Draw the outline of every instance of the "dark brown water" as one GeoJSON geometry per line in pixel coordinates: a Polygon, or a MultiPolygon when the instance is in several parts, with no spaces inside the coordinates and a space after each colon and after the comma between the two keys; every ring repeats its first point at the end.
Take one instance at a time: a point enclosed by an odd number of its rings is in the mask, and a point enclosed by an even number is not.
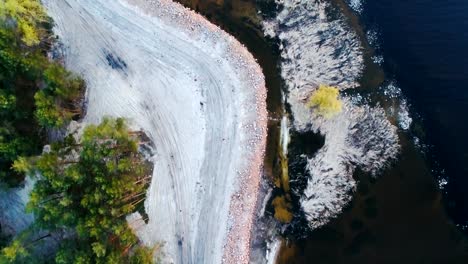
{"type": "Polygon", "coordinates": [[[258,61],[263,70],[268,91],[267,96],[267,106],[269,114],[267,146],[265,165],[266,174],[273,180],[278,177],[280,171],[277,154],[278,148],[280,121],[283,112],[281,100],[281,89],[282,81],[280,77],[279,70],[277,66],[279,62],[279,53],[275,43],[267,41],[263,36],[263,32],[261,28],[255,0],[236,0],[232,1],[226,0],[178,0],[176,1],[198,12],[203,15],[213,23],[232,35],[245,45],[258,61]]]}
{"type": "Polygon", "coordinates": [[[393,168],[388,170],[377,180],[359,172],[354,176],[359,182],[357,191],[352,202],[339,217],[322,228],[310,232],[306,238],[291,241],[282,251],[278,263],[431,263],[467,263],[468,257],[468,245],[463,236],[447,217],[441,202],[441,195],[433,178],[419,152],[410,145],[407,145],[397,164],[393,168]]]}
{"type": "MultiPolygon", "coordinates": [[[[281,250],[278,263],[433,263],[468,263],[468,245],[465,238],[448,217],[435,178],[431,173],[426,159],[413,145],[406,134],[401,135],[403,149],[400,159],[376,179],[359,172],[354,176],[358,183],[358,189],[352,202],[339,217],[320,229],[309,232],[300,219],[299,210],[294,221],[297,226],[287,228],[284,235],[288,242],[281,250]]],[[[268,90],[268,108],[270,115],[267,156],[265,162],[266,172],[273,179],[279,175],[280,168],[278,158],[279,121],[284,111],[281,106],[281,92],[282,83],[277,67],[279,59],[277,45],[264,39],[257,16],[257,7],[254,0],[179,0],[183,4],[196,10],[241,41],[258,60],[264,71],[268,90]]],[[[320,137],[312,135],[293,135],[289,168],[291,179],[305,183],[304,163],[294,153],[310,153],[320,146],[320,137]]],[[[384,72],[370,61],[372,50],[366,43],[366,71],[361,82],[363,90],[372,90],[377,88],[385,78],[384,72]]],[[[360,18],[353,14],[341,0],[333,0],[333,3],[347,15],[349,22],[365,41],[360,18]]]]}
{"type": "MultiPolygon", "coordinates": [[[[322,228],[310,232],[306,238],[302,239],[291,240],[281,253],[279,263],[468,263],[468,245],[465,237],[447,216],[435,177],[431,174],[430,167],[425,158],[408,140],[408,135],[400,134],[403,150],[399,160],[389,169],[376,179],[362,173],[357,172],[354,176],[358,183],[358,191],[354,196],[353,201],[339,217],[322,228]]],[[[384,73],[366,59],[366,71],[361,81],[361,86],[368,90],[376,89],[383,78],[379,73],[384,73]]],[[[350,23],[362,37],[363,33],[360,19],[351,12],[342,1],[332,1],[348,18],[350,23]]],[[[366,56],[372,55],[372,50],[364,45],[367,49],[366,56]]]]}
{"type": "Polygon", "coordinates": [[[399,83],[415,109],[423,118],[426,141],[433,146],[433,160],[432,164],[435,170],[434,163],[444,171],[443,176],[448,182],[445,188],[449,214],[456,223],[467,228],[466,232],[468,235],[468,196],[466,192],[468,185],[468,118],[466,117],[468,102],[468,1],[462,0],[432,1],[433,0],[399,1],[382,0],[380,1],[367,1],[365,5],[364,18],[367,24],[375,25],[381,32],[381,46],[386,62],[384,66],[386,71],[393,76],[399,83]]]}

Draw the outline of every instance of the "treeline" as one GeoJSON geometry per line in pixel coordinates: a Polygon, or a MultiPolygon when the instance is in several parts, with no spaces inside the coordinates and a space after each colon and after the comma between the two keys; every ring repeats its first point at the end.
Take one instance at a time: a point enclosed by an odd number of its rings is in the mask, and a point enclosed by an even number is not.
{"type": "MultiPolygon", "coordinates": [[[[38,157],[18,160],[14,165],[15,169],[33,175],[39,175],[26,209],[35,215],[36,220],[33,228],[53,233],[68,234],[68,238],[62,241],[54,257],[37,261],[32,263],[54,262],[59,264],[78,263],[110,263],[114,264],[139,263],[152,263],[154,248],[149,248],[141,245],[127,223],[126,216],[136,211],[143,203],[152,172],[151,167],[138,150],[140,132],[130,132],[123,119],[105,119],[99,126],[91,125],[85,128],[79,142],[75,140],[74,135],[70,135],[60,142],[52,144],[50,149],[38,157]]],[[[40,239],[49,237],[32,231],[32,235],[23,235],[16,238],[9,247],[3,249],[0,261],[15,263],[31,263],[35,258],[28,252],[34,252],[34,248],[42,246],[36,244],[40,239]]]]}
{"type": "Polygon", "coordinates": [[[50,149],[41,154],[42,146],[47,143],[46,131],[65,128],[70,121],[82,117],[82,99],[85,88],[83,80],[67,71],[61,64],[48,59],[48,53],[55,42],[50,30],[52,22],[38,0],[0,0],[0,181],[3,185],[16,186],[23,181],[26,174],[36,176],[37,180],[26,209],[35,215],[35,223],[27,230],[7,242],[8,246],[1,249],[0,263],[74,263],[78,264],[107,263],[152,263],[154,249],[142,246],[126,221],[126,216],[142,207],[151,174],[150,168],[138,151],[141,134],[129,130],[123,119],[106,119],[99,125],[85,128],[83,135],[77,139],[72,135],[50,145],[50,149]],[[56,247],[48,245],[51,237],[62,239],[56,247]],[[44,249],[51,254],[44,256],[44,249]]]}
{"type": "Polygon", "coordinates": [[[63,127],[69,120],[80,118],[82,97],[85,88],[82,80],[64,69],[59,63],[49,60],[47,55],[54,40],[50,31],[51,22],[38,0],[0,0],[0,181],[14,187],[24,179],[23,175],[16,173],[10,167],[18,157],[38,154],[44,141],[44,129],[57,128],[63,127]]]}

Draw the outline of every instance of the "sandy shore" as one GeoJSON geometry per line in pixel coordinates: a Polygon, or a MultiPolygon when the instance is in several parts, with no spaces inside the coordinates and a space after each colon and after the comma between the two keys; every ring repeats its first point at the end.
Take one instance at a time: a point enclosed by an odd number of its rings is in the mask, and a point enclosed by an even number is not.
{"type": "Polygon", "coordinates": [[[146,244],[164,243],[164,263],[247,263],[249,259],[249,241],[261,172],[265,146],[267,114],[266,109],[266,90],[261,69],[252,56],[239,42],[199,15],[171,1],[161,0],[45,0],[44,3],[56,24],[54,30],[63,43],[63,50],[67,67],[83,76],[87,82],[88,113],[83,122],[92,123],[98,122],[104,116],[125,116],[136,128],[142,128],[155,144],[156,148],[154,175],[145,205],[150,222],[136,231],[146,244]]]}

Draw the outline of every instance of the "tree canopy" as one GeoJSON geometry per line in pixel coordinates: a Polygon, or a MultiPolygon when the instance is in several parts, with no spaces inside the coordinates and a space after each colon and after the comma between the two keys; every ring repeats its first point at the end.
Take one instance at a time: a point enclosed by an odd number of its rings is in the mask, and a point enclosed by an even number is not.
{"type": "Polygon", "coordinates": [[[73,118],[81,115],[82,109],[81,111],[80,104],[81,96],[84,91],[84,81],[66,70],[60,65],[56,63],[50,63],[44,71],[44,77],[45,87],[36,93],[34,97],[36,105],[35,117],[36,117],[40,125],[47,127],[61,127],[73,118]]]}
{"type": "Polygon", "coordinates": [[[313,108],[316,114],[323,116],[327,118],[331,117],[338,113],[342,111],[342,102],[338,99],[339,94],[339,90],[335,87],[324,85],[320,85],[318,89],[313,93],[309,100],[308,105],[313,108]]]}
{"type": "Polygon", "coordinates": [[[18,156],[37,154],[40,148],[40,141],[39,130],[34,119],[34,100],[33,95],[37,88],[37,83],[41,78],[40,70],[38,65],[42,65],[42,61],[46,60],[44,56],[37,49],[33,48],[28,51],[21,46],[20,41],[16,37],[15,32],[10,29],[0,26],[0,180],[13,186],[23,178],[10,170],[11,165],[18,156]]]}
{"type": "Polygon", "coordinates": [[[106,119],[100,124],[86,127],[80,140],[70,136],[52,145],[49,151],[37,156],[45,141],[44,129],[60,129],[73,119],[78,119],[82,113],[81,107],[85,86],[84,81],[71,73],[58,63],[50,60],[47,56],[53,40],[49,27],[51,22],[39,0],[0,0],[0,180],[14,186],[22,181],[25,172],[40,175],[31,194],[27,209],[35,214],[34,232],[24,232],[3,248],[9,239],[1,237],[0,263],[152,263],[154,249],[142,246],[125,219],[127,215],[142,207],[151,174],[146,163],[138,151],[139,133],[131,132],[123,119],[106,119]],[[50,235],[41,236],[42,232],[64,232],[68,234],[51,260],[44,260],[33,256],[37,240],[42,240],[50,235]]]}
{"type": "Polygon", "coordinates": [[[41,27],[39,25],[40,23],[45,22],[48,18],[39,0],[0,0],[0,19],[5,23],[9,19],[10,19],[17,23],[17,27],[21,32],[22,36],[22,40],[26,45],[30,46],[39,44],[40,42],[41,27]]]}
{"type": "MultiPolygon", "coordinates": [[[[151,168],[138,151],[139,142],[138,133],[129,131],[124,119],[106,119],[100,125],[90,125],[86,127],[80,140],[76,141],[72,134],[64,140],[52,145],[49,151],[36,158],[30,159],[29,163],[21,159],[15,164],[15,168],[40,175],[31,194],[27,209],[35,215],[35,224],[40,228],[51,231],[58,230],[71,230],[75,235],[63,241],[55,257],[55,263],[152,263],[153,250],[141,245],[127,223],[126,216],[139,208],[143,203],[151,176],[151,168]]],[[[5,256],[15,248],[10,247],[4,252],[5,256]]]]}
{"type": "Polygon", "coordinates": [[[46,30],[48,20],[38,0],[0,0],[0,180],[13,187],[23,180],[23,175],[16,173],[10,169],[15,159],[21,156],[37,155],[44,140],[41,128],[59,128],[65,126],[70,120],[80,118],[82,98],[85,88],[83,80],[64,69],[61,64],[49,60],[46,53],[50,50],[50,45],[26,45],[20,25],[25,24],[34,26],[36,31],[42,33],[37,35],[41,40],[50,39],[50,32],[46,30]]]}

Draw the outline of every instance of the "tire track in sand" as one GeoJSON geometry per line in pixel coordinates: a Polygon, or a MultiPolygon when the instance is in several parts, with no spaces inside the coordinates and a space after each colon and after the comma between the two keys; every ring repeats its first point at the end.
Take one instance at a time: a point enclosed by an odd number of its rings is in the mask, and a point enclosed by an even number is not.
{"type": "Polygon", "coordinates": [[[152,244],[164,241],[165,263],[248,263],[250,231],[261,169],[266,135],[266,92],[261,70],[247,50],[233,38],[198,15],[171,1],[159,0],[43,0],[56,25],[54,30],[63,43],[63,50],[67,68],[83,75],[87,83],[88,113],[84,122],[98,122],[105,115],[128,117],[135,127],[142,128],[154,142],[156,147],[154,175],[145,205],[150,218],[148,224],[138,229],[137,233],[145,243],[152,244]]]}

